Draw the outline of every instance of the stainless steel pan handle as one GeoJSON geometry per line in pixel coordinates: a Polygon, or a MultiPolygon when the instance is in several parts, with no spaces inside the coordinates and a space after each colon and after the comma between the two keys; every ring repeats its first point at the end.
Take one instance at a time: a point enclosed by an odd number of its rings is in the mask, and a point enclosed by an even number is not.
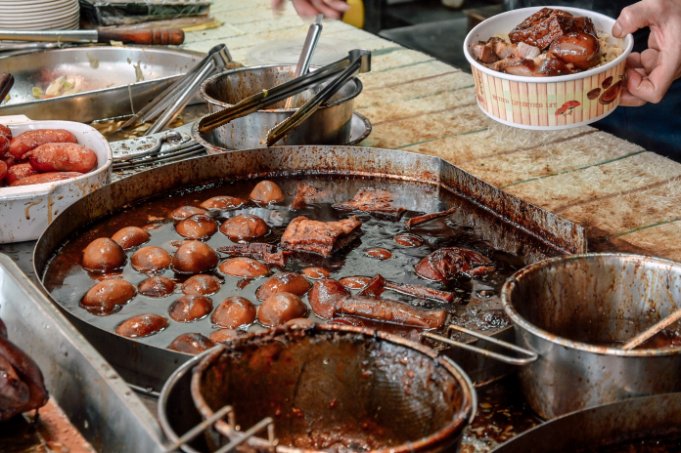
{"type": "Polygon", "coordinates": [[[515,352],[526,357],[526,358],[509,356],[482,348],[451,339],[451,338],[429,332],[424,332],[421,336],[452,346],[461,348],[511,365],[522,366],[532,363],[538,359],[538,354],[532,351],[525,349],[514,344],[499,340],[477,332],[455,325],[449,325],[448,330],[455,330],[515,352]]]}

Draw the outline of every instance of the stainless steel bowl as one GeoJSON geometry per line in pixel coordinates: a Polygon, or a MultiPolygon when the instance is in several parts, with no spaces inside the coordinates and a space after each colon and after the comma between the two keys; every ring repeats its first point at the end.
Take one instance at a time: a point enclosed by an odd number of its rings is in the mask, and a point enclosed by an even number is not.
{"type": "MultiPolygon", "coordinates": [[[[284,145],[321,144],[345,144],[350,141],[350,137],[354,98],[358,96],[362,90],[362,84],[356,77],[349,81],[323,106],[302,124],[293,130],[277,144],[284,145]]],[[[294,77],[295,65],[268,65],[235,69],[218,74],[206,80],[201,87],[201,96],[208,104],[211,113],[225,109],[246,97],[288,81],[294,77]]],[[[301,105],[324,85],[318,85],[298,95],[292,108],[285,108],[286,101],[282,101],[271,106],[230,122],[204,135],[203,140],[230,149],[263,148],[268,130],[287,118],[301,105]]]]}
{"type": "Polygon", "coordinates": [[[624,351],[619,346],[681,306],[681,264],[657,258],[623,254],[585,254],[546,260],[527,266],[512,276],[502,288],[502,301],[505,311],[514,323],[517,344],[538,354],[538,359],[520,370],[522,388],[531,407],[542,417],[551,418],[570,412],[631,397],[681,390],[681,348],[677,347],[624,351]]]}

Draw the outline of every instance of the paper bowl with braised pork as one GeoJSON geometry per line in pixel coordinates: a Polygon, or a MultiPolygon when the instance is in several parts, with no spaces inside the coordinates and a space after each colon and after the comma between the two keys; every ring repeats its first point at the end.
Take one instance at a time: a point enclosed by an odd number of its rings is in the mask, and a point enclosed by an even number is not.
{"type": "Polygon", "coordinates": [[[470,64],[475,83],[476,97],[479,107],[488,117],[507,125],[526,129],[551,130],[582,126],[596,121],[608,115],[619,105],[620,95],[623,88],[626,59],[633,47],[633,38],[628,34],[623,40],[610,35],[615,19],[583,9],[564,7],[532,7],[505,12],[485,20],[471,30],[464,41],[464,53],[470,64]]]}
{"type": "Polygon", "coordinates": [[[108,183],[111,175],[112,156],[110,146],[102,134],[90,126],[78,122],[53,120],[35,121],[21,115],[0,117],[0,243],[9,243],[37,239],[58,214],[77,200],[108,183]]]}

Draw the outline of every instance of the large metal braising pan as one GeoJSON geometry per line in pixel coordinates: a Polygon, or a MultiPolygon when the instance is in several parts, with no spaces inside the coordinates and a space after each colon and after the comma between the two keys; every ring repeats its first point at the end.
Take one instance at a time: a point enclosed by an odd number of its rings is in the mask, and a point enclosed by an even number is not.
{"type": "Polygon", "coordinates": [[[8,256],[0,254],[0,316],[7,326],[10,339],[35,360],[44,375],[46,387],[73,424],[98,451],[163,451],[158,425],[153,417],[138,398],[104,359],[61,314],[8,256]]]}
{"type": "Polygon", "coordinates": [[[26,115],[35,120],[53,119],[89,122],[99,119],[128,115],[138,110],[157,95],[178,77],[185,73],[204,56],[197,52],[157,47],[104,47],[96,46],[49,50],[0,59],[0,65],[3,71],[13,74],[15,82],[10,94],[10,99],[0,107],[0,115],[26,115]],[[87,89],[78,93],[46,99],[36,99],[32,92],[34,87],[44,88],[52,81],[62,75],[82,78],[87,89]]]}
{"type": "MultiPolygon", "coordinates": [[[[669,393],[626,400],[571,413],[539,426],[499,446],[493,453],[540,453],[586,451],[595,452],[613,445],[637,441],[648,440],[649,451],[667,451],[662,449],[656,450],[655,441],[661,441],[668,436],[678,439],[681,435],[681,393],[669,393]]],[[[640,451],[623,448],[618,449],[612,447],[606,451],[640,451]]],[[[678,444],[674,451],[678,451],[678,444]]]]}
{"type": "MultiPolygon", "coordinates": [[[[183,161],[149,170],[113,183],[76,202],[52,223],[38,241],[34,253],[34,268],[36,276],[43,276],[49,259],[61,244],[76,232],[94,221],[118,212],[125,206],[152,196],[167,193],[175,189],[222,179],[252,179],[275,175],[326,174],[375,176],[430,184],[460,195],[501,214],[494,217],[495,223],[489,228],[502,228],[502,217],[515,223],[516,228],[525,230],[554,254],[583,251],[586,246],[583,231],[580,227],[506,194],[436,157],[394,150],[345,146],[314,146],[310,145],[248,150],[216,154],[183,161]]],[[[117,368],[126,379],[136,384],[159,389],[178,364],[188,360],[190,356],[121,337],[95,327],[70,314],[87,337],[117,368]]],[[[498,248],[516,247],[514,251],[525,253],[529,236],[511,246],[513,239],[510,234],[497,233],[498,248]]],[[[419,201],[423,202],[424,196],[414,194],[411,200],[415,210],[419,201]]]]}

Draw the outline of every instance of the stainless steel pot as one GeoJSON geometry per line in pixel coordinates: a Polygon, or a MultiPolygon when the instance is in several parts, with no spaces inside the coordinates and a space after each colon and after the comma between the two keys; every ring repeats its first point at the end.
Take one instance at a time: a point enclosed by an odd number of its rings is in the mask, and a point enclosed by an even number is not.
{"type": "MultiPolygon", "coordinates": [[[[193,372],[191,394],[198,411],[207,419],[226,406],[232,406],[233,424],[219,419],[215,426],[217,431],[228,439],[240,438],[245,430],[268,417],[272,418],[277,440],[275,451],[282,453],[315,452],[328,449],[392,452],[436,452],[453,451],[458,447],[464,427],[474,418],[477,403],[475,391],[469,378],[454,362],[426,346],[383,332],[348,326],[323,325],[309,328],[283,328],[235,339],[203,358],[193,372]],[[234,429],[241,425],[240,434],[234,429]]],[[[261,437],[252,437],[244,442],[258,451],[270,451],[271,442],[261,437]]]]}
{"type": "Polygon", "coordinates": [[[657,395],[633,398],[568,414],[536,427],[512,439],[493,450],[494,453],[542,453],[583,451],[593,452],[605,450],[613,452],[648,451],[662,452],[667,451],[678,451],[681,438],[681,393],[670,393],[657,395]],[[640,448],[647,445],[649,449],[640,448]]]}
{"type": "MultiPolygon", "coordinates": [[[[319,144],[344,144],[349,143],[354,99],[362,92],[362,84],[356,77],[348,82],[324,105],[301,125],[294,129],[278,143],[284,145],[319,144]]],[[[208,104],[210,113],[222,110],[251,95],[273,87],[294,78],[295,74],[295,65],[267,65],[235,69],[218,74],[206,80],[201,87],[201,96],[208,104]]],[[[239,149],[263,147],[268,130],[287,118],[295,112],[297,107],[309,99],[323,85],[319,85],[296,96],[296,102],[292,108],[284,108],[286,101],[282,101],[270,107],[237,119],[215,129],[203,137],[205,141],[231,149],[239,149]]]]}
{"type": "Polygon", "coordinates": [[[529,405],[542,417],[548,419],[570,412],[632,397],[681,390],[681,347],[653,348],[625,351],[619,347],[634,336],[681,306],[681,264],[653,257],[613,253],[576,255],[550,259],[531,264],[515,273],[502,287],[502,303],[505,311],[514,324],[516,343],[529,354],[535,353],[538,357],[519,370],[520,382],[529,405]]]}

